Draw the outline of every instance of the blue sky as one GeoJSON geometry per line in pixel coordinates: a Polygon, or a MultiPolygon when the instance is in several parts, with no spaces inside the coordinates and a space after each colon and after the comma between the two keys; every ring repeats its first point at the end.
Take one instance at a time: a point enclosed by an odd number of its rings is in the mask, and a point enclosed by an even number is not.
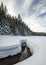
{"type": "Polygon", "coordinates": [[[46,0],[0,0],[0,4],[2,1],[7,7],[9,15],[10,14],[16,16],[19,14],[20,14],[23,19],[23,20],[28,26],[29,28],[30,26],[30,29],[36,32],[46,32],[46,0]]]}

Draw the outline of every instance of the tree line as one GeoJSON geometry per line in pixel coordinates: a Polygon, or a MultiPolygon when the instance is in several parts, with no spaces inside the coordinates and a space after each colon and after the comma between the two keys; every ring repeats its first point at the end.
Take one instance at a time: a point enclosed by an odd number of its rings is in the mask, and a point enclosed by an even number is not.
{"type": "Polygon", "coordinates": [[[29,27],[27,27],[29,26],[25,24],[20,15],[19,13],[17,18],[15,15],[15,17],[10,15],[9,13],[8,15],[8,12],[7,7],[3,5],[3,1],[0,5],[0,35],[22,35],[26,36],[27,35],[40,36],[46,36],[46,33],[42,32],[35,32],[31,31],[29,27]]]}
{"type": "Polygon", "coordinates": [[[9,13],[8,15],[8,12],[7,7],[3,5],[3,1],[0,6],[0,34],[4,35],[2,34],[8,35],[6,34],[11,35],[9,34],[14,35],[32,35],[32,32],[28,26],[23,22],[21,17],[19,13],[17,18],[15,15],[15,17],[10,15],[9,13]]]}

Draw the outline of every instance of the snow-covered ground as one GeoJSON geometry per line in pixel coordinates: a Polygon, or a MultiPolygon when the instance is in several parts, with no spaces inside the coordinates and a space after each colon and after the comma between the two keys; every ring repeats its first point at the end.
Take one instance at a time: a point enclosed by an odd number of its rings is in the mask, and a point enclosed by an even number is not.
{"type": "Polygon", "coordinates": [[[27,37],[20,37],[18,38],[28,39],[26,40],[30,41],[30,46],[32,41],[33,46],[35,46],[35,44],[37,48],[33,47],[36,49],[38,49],[32,56],[25,60],[14,65],[46,65],[46,37],[44,36],[31,36],[27,37]]]}
{"type": "Polygon", "coordinates": [[[14,64],[14,65],[46,65],[46,36],[26,36],[25,38],[24,36],[8,36],[6,37],[6,36],[0,36],[0,49],[1,49],[1,47],[6,47],[6,46],[13,46],[13,45],[16,45],[16,43],[18,43],[19,40],[19,43],[21,43],[21,40],[27,40],[28,43],[27,43],[27,45],[29,44],[30,49],[32,50],[33,49],[33,52],[34,54],[30,57],[29,58],[21,62],[19,62],[20,63],[14,64]],[[8,40],[10,40],[8,41],[8,40]],[[3,39],[3,40],[2,39],[3,39]],[[2,40],[2,41],[1,41],[2,40]],[[2,43],[1,43],[2,42],[2,43]],[[4,42],[5,42],[5,43],[4,42]],[[32,48],[31,47],[32,47],[32,48]]]}
{"type": "Polygon", "coordinates": [[[15,40],[17,39],[13,36],[2,36],[4,35],[0,36],[0,58],[2,58],[6,57],[10,55],[15,55],[21,52],[21,43],[20,45],[18,40],[15,40]]]}

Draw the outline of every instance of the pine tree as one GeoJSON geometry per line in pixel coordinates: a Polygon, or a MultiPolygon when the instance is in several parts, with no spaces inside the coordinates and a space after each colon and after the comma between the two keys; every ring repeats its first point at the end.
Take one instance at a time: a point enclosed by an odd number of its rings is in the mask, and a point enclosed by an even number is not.
{"type": "Polygon", "coordinates": [[[19,13],[17,18],[15,15],[15,17],[8,14],[7,15],[7,10],[6,6],[3,5],[3,3],[2,1],[0,8],[0,34],[1,34],[5,35],[3,34],[7,35],[11,34],[9,35],[29,35],[29,33],[33,32],[31,31],[30,31],[29,27],[23,22],[21,17],[19,13]]]}

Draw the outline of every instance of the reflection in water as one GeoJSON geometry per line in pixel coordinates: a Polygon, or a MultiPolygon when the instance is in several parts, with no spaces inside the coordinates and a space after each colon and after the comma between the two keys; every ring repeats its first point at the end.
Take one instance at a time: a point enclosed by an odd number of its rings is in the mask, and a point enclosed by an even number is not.
{"type": "Polygon", "coordinates": [[[18,54],[13,56],[9,56],[5,58],[1,59],[0,60],[0,65],[12,65],[17,63],[28,58],[28,57],[32,56],[32,54],[29,48],[25,46],[22,47],[22,52],[18,54]]]}

